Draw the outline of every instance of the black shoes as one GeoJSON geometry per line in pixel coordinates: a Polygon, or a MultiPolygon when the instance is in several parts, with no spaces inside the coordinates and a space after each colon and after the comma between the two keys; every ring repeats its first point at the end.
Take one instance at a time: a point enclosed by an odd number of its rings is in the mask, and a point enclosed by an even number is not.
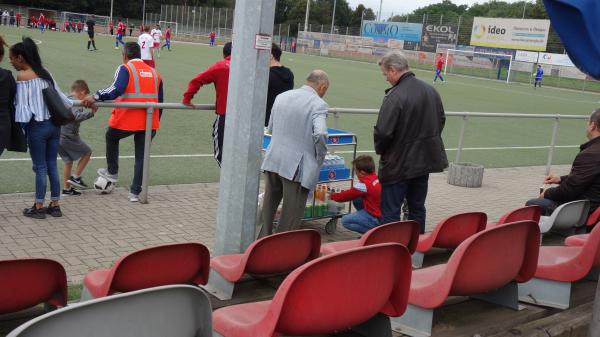
{"type": "Polygon", "coordinates": [[[81,177],[76,178],[73,176],[72,176],[68,179],[68,183],[72,186],[82,189],[88,188],[88,185],[84,183],[81,177]]]}
{"type": "Polygon", "coordinates": [[[63,189],[62,192],[63,195],[67,195],[78,196],[82,194],[83,193],[79,192],[72,187],[69,189],[63,189]]]}
{"type": "Polygon", "coordinates": [[[62,213],[60,207],[61,206],[52,206],[52,204],[50,204],[46,209],[46,213],[54,217],[62,217],[62,213]]]}
{"type": "Polygon", "coordinates": [[[36,208],[35,204],[30,208],[26,208],[22,211],[24,216],[33,218],[38,219],[45,219],[46,217],[46,208],[42,207],[43,208],[36,208]]]}
{"type": "Polygon", "coordinates": [[[25,208],[23,211],[23,215],[27,217],[38,219],[45,219],[47,214],[56,217],[62,217],[62,213],[60,207],[61,206],[52,206],[52,204],[49,204],[48,207],[36,208],[35,204],[30,208],[25,208]]]}

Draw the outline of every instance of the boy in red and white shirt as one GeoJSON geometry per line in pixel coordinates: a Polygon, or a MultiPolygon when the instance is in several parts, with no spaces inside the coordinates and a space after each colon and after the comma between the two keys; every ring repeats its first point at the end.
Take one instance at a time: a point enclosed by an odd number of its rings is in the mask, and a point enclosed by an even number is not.
{"type": "Polygon", "coordinates": [[[140,47],[141,53],[141,57],[142,61],[150,66],[150,67],[155,68],[155,64],[153,56],[152,50],[154,43],[154,39],[149,33],[149,26],[145,26],[143,32],[138,38],[138,44],[140,47]]]}
{"type": "Polygon", "coordinates": [[[381,215],[380,205],[381,195],[381,186],[379,182],[377,174],[375,172],[375,164],[373,158],[367,155],[357,156],[352,163],[359,182],[354,183],[353,187],[347,190],[337,193],[331,193],[331,199],[338,202],[352,201],[354,206],[357,210],[357,212],[349,214],[343,216],[341,220],[343,226],[348,229],[362,234],[379,225],[379,218],[381,215]]]}

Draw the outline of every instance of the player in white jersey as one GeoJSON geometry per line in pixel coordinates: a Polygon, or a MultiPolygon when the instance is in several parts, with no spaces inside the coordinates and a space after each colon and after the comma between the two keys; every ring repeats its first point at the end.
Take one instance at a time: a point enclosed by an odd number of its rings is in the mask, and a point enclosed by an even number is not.
{"type": "Polygon", "coordinates": [[[153,50],[157,57],[160,57],[160,47],[162,35],[163,35],[159,25],[157,24],[155,28],[153,29],[152,30],[150,34],[153,38],[154,39],[153,50]]]}
{"type": "Polygon", "coordinates": [[[152,53],[152,49],[154,45],[154,40],[149,33],[149,28],[150,27],[146,26],[143,33],[138,37],[138,43],[140,47],[141,51],[141,58],[143,62],[154,68],[155,68],[155,64],[152,53]]]}

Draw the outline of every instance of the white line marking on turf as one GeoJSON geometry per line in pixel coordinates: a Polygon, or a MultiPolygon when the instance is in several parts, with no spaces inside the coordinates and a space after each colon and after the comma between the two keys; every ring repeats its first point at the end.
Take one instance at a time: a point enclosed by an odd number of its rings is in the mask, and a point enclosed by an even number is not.
{"type": "MultiPolygon", "coordinates": [[[[551,146],[521,146],[519,147],[479,147],[463,148],[463,151],[502,150],[518,150],[541,149],[547,149],[551,146]]],[[[150,158],[186,158],[209,157],[215,156],[211,153],[212,154],[188,154],[166,155],[151,155],[150,158]]],[[[27,158],[0,158],[0,162],[26,161],[30,161],[32,159],[25,157],[27,158]]],[[[559,145],[554,148],[578,148],[580,145],[559,145]]],[[[374,153],[374,150],[358,150],[357,153],[374,153]]],[[[337,151],[334,153],[347,154],[352,154],[354,151],[337,151]]],[[[119,159],[134,159],[134,156],[120,156],[119,159]]],[[[94,156],[90,159],[106,159],[106,156],[94,156]]],[[[456,151],[456,148],[447,148],[446,151],[456,151]]]]}

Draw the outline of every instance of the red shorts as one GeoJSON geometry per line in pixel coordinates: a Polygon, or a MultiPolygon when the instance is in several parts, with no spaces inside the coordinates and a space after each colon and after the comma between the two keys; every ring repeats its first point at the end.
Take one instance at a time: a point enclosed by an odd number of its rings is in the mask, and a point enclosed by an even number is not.
{"type": "Polygon", "coordinates": [[[160,48],[160,42],[154,42],[153,44],[153,48],[160,48]]]}
{"type": "Polygon", "coordinates": [[[153,68],[155,68],[155,64],[154,60],[143,60],[143,62],[147,64],[149,66],[153,68]]]}

